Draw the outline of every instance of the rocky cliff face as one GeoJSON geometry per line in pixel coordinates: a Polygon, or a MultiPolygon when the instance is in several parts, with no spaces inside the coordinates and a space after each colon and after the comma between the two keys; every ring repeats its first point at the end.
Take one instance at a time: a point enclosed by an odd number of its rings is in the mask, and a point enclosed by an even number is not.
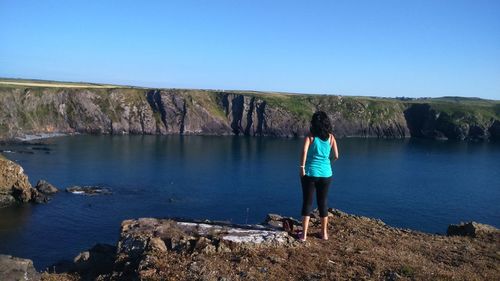
{"type": "Polygon", "coordinates": [[[459,112],[454,112],[450,113],[445,111],[441,111],[434,108],[429,104],[411,104],[404,112],[411,135],[417,137],[440,139],[445,139],[462,140],[466,139],[483,140],[489,139],[496,140],[500,140],[498,133],[499,121],[494,119],[486,120],[478,120],[481,116],[459,112]]]}
{"type": "Polygon", "coordinates": [[[80,88],[0,87],[0,139],[11,139],[29,134],[54,133],[119,134],[161,134],[238,135],[291,137],[307,135],[310,115],[317,110],[323,110],[329,114],[334,124],[334,133],[341,138],[346,136],[392,138],[419,137],[457,139],[500,139],[500,103],[482,106],[479,110],[471,105],[444,103],[449,107],[442,109],[431,101],[403,101],[392,99],[361,98],[321,95],[291,95],[249,92],[227,92],[192,90],[119,88],[105,89],[80,88]]]}

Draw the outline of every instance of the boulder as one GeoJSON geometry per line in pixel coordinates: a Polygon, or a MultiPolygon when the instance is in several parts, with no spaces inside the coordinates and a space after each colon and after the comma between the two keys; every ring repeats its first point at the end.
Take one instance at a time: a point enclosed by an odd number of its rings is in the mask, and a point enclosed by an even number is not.
{"type": "Polygon", "coordinates": [[[37,190],[41,193],[48,195],[53,194],[58,192],[58,190],[56,187],[44,180],[39,180],[36,185],[35,188],[37,190]]]}
{"type": "Polygon", "coordinates": [[[475,222],[466,222],[468,223],[453,224],[449,225],[447,231],[447,236],[460,236],[477,237],[492,234],[500,234],[500,230],[492,226],[475,222]]]}
{"type": "Polygon", "coordinates": [[[14,257],[7,255],[0,255],[0,280],[16,280],[37,281],[41,278],[39,273],[35,269],[31,260],[14,257]]]}

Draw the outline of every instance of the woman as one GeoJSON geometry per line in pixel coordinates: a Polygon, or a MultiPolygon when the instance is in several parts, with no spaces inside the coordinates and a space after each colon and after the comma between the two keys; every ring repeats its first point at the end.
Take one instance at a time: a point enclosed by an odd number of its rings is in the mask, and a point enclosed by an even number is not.
{"type": "Polygon", "coordinates": [[[313,114],[311,122],[310,133],[305,139],[301,158],[300,169],[300,173],[303,195],[302,215],[303,231],[299,238],[302,241],[306,241],[312,207],[314,193],[316,193],[317,202],[321,220],[321,239],[328,240],[327,226],[328,222],[328,213],[327,198],[329,186],[332,180],[331,153],[333,151],[334,160],[338,160],[338,151],[336,141],[332,133],[332,126],[329,118],[325,112],[318,111],[313,114]]]}

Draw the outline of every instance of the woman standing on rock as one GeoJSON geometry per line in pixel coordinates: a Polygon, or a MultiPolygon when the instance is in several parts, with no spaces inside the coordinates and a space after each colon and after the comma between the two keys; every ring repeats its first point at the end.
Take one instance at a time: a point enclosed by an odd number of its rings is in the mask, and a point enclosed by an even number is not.
{"type": "Polygon", "coordinates": [[[328,241],[328,234],[327,230],[328,220],[328,208],[327,201],[328,189],[332,179],[331,156],[333,151],[334,160],[338,160],[338,151],[335,138],[332,133],[332,126],[329,118],[325,112],[318,111],[312,115],[310,134],[305,138],[300,165],[300,174],[303,194],[302,217],[303,231],[299,238],[302,242],[306,240],[312,206],[314,193],[316,193],[316,197],[321,221],[321,238],[328,241]]]}

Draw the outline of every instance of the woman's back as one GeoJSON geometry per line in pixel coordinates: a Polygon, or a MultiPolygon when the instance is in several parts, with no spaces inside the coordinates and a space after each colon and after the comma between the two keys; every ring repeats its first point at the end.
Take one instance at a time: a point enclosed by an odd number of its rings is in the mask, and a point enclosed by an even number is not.
{"type": "Polygon", "coordinates": [[[330,138],[323,140],[318,137],[313,137],[313,140],[307,152],[307,155],[305,167],[305,175],[312,177],[328,177],[332,176],[332,172],[330,159],[331,145],[330,138]]]}

